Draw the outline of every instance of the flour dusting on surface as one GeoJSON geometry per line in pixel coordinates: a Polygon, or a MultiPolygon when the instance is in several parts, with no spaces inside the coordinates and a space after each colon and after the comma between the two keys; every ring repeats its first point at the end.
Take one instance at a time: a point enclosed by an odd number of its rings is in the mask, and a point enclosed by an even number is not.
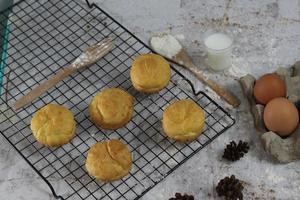
{"type": "Polygon", "coordinates": [[[268,168],[265,170],[267,178],[274,183],[277,184],[285,180],[286,179],[278,174],[279,173],[273,172],[275,171],[271,168],[268,168]]]}
{"type": "Polygon", "coordinates": [[[162,34],[154,36],[153,36],[150,41],[150,44],[153,49],[158,53],[166,57],[171,59],[172,58],[178,53],[179,53],[182,48],[181,44],[178,41],[175,37],[169,34],[162,34]]]}
{"type": "Polygon", "coordinates": [[[201,73],[204,80],[204,81],[208,81],[210,78],[209,79],[209,74],[199,68],[194,68],[193,70],[197,73],[201,73]]]}
{"type": "Polygon", "coordinates": [[[209,87],[208,86],[204,86],[205,91],[207,91],[207,95],[211,98],[216,101],[217,99],[221,99],[221,97],[214,91],[209,87]]]}
{"type": "Polygon", "coordinates": [[[232,76],[238,78],[242,77],[248,74],[250,72],[248,72],[241,66],[236,65],[232,64],[232,66],[228,69],[228,73],[232,76]]]}
{"type": "Polygon", "coordinates": [[[224,71],[225,75],[228,75],[235,78],[240,78],[248,74],[251,74],[251,70],[252,68],[244,58],[239,58],[238,56],[234,55],[232,55],[232,64],[230,68],[228,70],[224,71]]]}
{"type": "Polygon", "coordinates": [[[176,35],[173,36],[179,41],[182,42],[185,40],[185,36],[182,34],[178,34],[176,35]]]}
{"type": "Polygon", "coordinates": [[[86,52],[82,53],[79,57],[75,59],[73,63],[72,63],[75,68],[78,68],[82,66],[82,64],[87,63],[85,62],[89,62],[90,59],[88,54],[89,53],[86,52]]]}

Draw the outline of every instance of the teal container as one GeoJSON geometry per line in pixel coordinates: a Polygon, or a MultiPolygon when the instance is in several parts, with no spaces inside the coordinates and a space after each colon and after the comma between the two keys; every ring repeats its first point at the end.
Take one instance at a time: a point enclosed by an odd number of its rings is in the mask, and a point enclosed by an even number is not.
{"type": "Polygon", "coordinates": [[[6,64],[7,50],[8,42],[9,26],[8,21],[10,10],[9,8],[13,5],[13,0],[0,0],[0,44],[0,53],[1,57],[0,68],[0,95],[2,94],[3,82],[4,72],[6,64]]]}

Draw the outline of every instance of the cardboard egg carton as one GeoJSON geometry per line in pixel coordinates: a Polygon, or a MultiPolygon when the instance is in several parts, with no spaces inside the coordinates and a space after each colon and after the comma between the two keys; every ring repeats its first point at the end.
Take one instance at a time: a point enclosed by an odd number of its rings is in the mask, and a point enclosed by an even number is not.
{"type": "MultiPolygon", "coordinates": [[[[249,103],[250,109],[253,116],[254,124],[260,137],[260,138],[265,150],[273,156],[277,161],[284,163],[300,160],[300,125],[288,138],[283,138],[271,131],[267,130],[264,124],[263,117],[264,106],[256,103],[253,94],[253,88],[256,80],[253,76],[249,74],[245,76],[240,78],[241,87],[249,103]]],[[[280,68],[275,72],[283,78],[286,84],[287,92],[287,98],[295,104],[300,111],[300,61],[298,61],[289,69],[284,68],[280,68]]]]}

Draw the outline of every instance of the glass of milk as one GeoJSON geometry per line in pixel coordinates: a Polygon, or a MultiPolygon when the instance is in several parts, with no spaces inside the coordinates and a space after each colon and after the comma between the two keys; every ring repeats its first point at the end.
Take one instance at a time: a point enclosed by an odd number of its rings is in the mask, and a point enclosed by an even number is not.
{"type": "Polygon", "coordinates": [[[218,71],[227,69],[231,67],[232,61],[231,57],[233,40],[227,35],[223,33],[213,33],[204,38],[204,44],[206,48],[207,54],[207,59],[206,61],[209,66],[214,70],[218,71]]]}

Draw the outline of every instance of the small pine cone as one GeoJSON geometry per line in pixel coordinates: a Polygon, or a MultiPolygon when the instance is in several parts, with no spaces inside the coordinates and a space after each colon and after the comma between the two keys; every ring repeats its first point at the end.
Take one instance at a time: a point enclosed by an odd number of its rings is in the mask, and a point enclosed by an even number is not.
{"type": "Polygon", "coordinates": [[[175,196],[175,198],[171,198],[168,200],[194,200],[194,196],[185,194],[183,195],[179,193],[176,193],[175,196]]]}
{"type": "Polygon", "coordinates": [[[223,158],[228,159],[226,160],[234,161],[238,160],[244,156],[248,151],[249,150],[249,146],[247,142],[242,142],[241,139],[237,145],[235,141],[231,141],[230,144],[227,145],[224,151],[223,158]]]}
{"type": "Polygon", "coordinates": [[[224,196],[225,198],[225,200],[243,200],[243,193],[242,195],[243,186],[240,180],[236,179],[234,175],[229,176],[231,177],[225,177],[224,179],[220,180],[216,188],[216,190],[219,196],[224,196]]]}

